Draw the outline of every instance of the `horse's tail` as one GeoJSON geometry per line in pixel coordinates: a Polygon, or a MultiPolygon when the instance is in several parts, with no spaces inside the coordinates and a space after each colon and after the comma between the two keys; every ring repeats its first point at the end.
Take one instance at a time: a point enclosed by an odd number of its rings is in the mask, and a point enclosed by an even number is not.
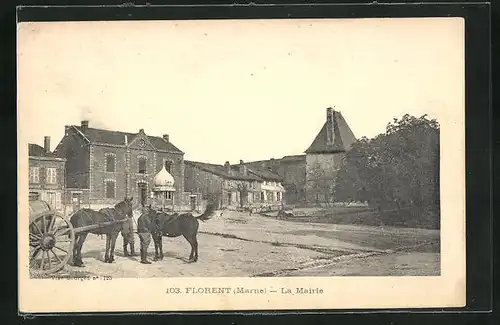
{"type": "Polygon", "coordinates": [[[200,220],[204,222],[210,219],[211,214],[212,214],[215,209],[215,208],[213,205],[209,204],[206,208],[202,215],[195,217],[195,218],[200,220]]]}

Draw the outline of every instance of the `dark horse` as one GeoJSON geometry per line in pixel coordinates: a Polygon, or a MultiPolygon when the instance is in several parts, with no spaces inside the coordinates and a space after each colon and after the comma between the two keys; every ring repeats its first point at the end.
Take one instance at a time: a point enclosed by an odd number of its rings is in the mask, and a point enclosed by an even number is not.
{"type": "Polygon", "coordinates": [[[83,262],[81,258],[81,250],[88,234],[90,233],[98,235],[106,235],[106,244],[105,263],[112,263],[114,260],[114,250],[117,237],[123,227],[123,222],[117,222],[111,225],[101,226],[99,225],[106,222],[123,220],[132,215],[132,202],[133,198],[125,198],[123,201],[115,205],[114,208],[104,208],[97,211],[91,209],[85,208],[79,210],[71,217],[70,221],[74,228],[84,227],[93,225],[97,227],[87,230],[79,231],[75,235],[75,244],[73,250],[73,264],[76,266],[83,266],[83,262]]]}
{"type": "Polygon", "coordinates": [[[196,262],[198,259],[198,249],[197,234],[199,226],[198,220],[205,221],[210,219],[215,210],[215,205],[209,204],[203,214],[197,217],[194,216],[190,213],[176,214],[168,214],[164,212],[159,212],[147,207],[144,214],[138,219],[138,227],[142,224],[148,224],[150,233],[151,233],[155,247],[155,260],[159,260],[163,259],[162,240],[162,236],[171,237],[177,237],[182,235],[191,245],[191,252],[189,258],[189,262],[196,262]]]}

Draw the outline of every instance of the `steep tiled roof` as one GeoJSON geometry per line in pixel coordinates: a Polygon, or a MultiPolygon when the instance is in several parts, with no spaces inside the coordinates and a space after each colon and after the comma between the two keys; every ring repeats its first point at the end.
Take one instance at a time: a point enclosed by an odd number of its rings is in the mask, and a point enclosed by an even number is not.
{"type": "Polygon", "coordinates": [[[219,165],[200,162],[189,161],[185,160],[184,163],[195,167],[201,170],[207,171],[208,172],[228,179],[239,180],[258,181],[262,181],[262,178],[252,175],[242,175],[232,168],[231,167],[232,173],[228,174],[225,167],[223,165],[219,165]]]}
{"type": "Polygon", "coordinates": [[[281,160],[281,162],[290,162],[301,161],[306,159],[306,155],[302,154],[303,155],[292,155],[284,156],[281,160]]]}
{"type": "Polygon", "coordinates": [[[282,181],[282,177],[268,169],[263,168],[259,168],[252,167],[248,168],[248,171],[265,180],[280,181],[282,181]]]}
{"type": "MultiPolygon", "coordinates": [[[[95,143],[101,143],[115,145],[125,145],[125,134],[127,137],[129,143],[139,134],[135,133],[131,133],[116,131],[105,130],[103,129],[88,128],[85,132],[85,136],[90,142],[95,143]]],[[[155,148],[160,150],[179,153],[184,153],[175,146],[170,142],[165,141],[163,138],[154,136],[147,136],[150,141],[155,148]]],[[[79,126],[72,126],[81,132],[82,132],[81,127],[79,126]]]]}
{"type": "Polygon", "coordinates": [[[32,157],[44,157],[57,158],[57,156],[51,152],[49,152],[47,153],[43,147],[39,145],[30,143],[29,145],[28,143],[28,155],[32,157]]]}
{"type": "Polygon", "coordinates": [[[344,152],[350,149],[351,145],[356,142],[356,138],[346,122],[340,112],[336,111],[333,111],[333,126],[334,130],[332,143],[328,143],[327,138],[327,129],[329,126],[328,120],[324,125],[310,146],[305,152],[309,154],[312,153],[327,153],[344,152]]]}

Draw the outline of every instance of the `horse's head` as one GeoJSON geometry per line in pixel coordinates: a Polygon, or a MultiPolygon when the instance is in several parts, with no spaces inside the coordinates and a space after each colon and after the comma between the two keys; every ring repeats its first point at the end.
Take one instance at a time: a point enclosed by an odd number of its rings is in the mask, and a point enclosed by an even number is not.
{"type": "Polygon", "coordinates": [[[128,217],[132,217],[133,215],[133,207],[132,203],[133,201],[133,197],[127,198],[129,197],[125,197],[124,200],[116,205],[115,204],[115,209],[120,211],[121,213],[122,214],[128,217]]]}

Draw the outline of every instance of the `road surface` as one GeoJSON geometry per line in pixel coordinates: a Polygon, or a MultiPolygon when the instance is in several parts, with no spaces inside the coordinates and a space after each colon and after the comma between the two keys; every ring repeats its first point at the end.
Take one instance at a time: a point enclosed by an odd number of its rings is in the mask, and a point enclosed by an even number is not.
{"type": "MultiPolygon", "coordinates": [[[[240,212],[226,211],[222,217],[214,218],[206,222],[200,222],[198,237],[199,247],[199,259],[197,263],[186,263],[190,253],[190,245],[183,237],[163,239],[164,260],[147,265],[141,264],[139,256],[133,257],[123,257],[122,236],[118,237],[115,253],[115,262],[111,264],[103,263],[105,238],[90,234],[83,247],[82,254],[85,267],[76,267],[69,265],[53,276],[61,277],[70,276],[110,276],[114,278],[125,277],[229,277],[268,276],[312,276],[353,275],[372,276],[430,275],[440,275],[439,231],[434,230],[359,226],[294,222],[240,212]]],[[[152,260],[154,256],[154,246],[151,242],[148,256],[152,260]]],[[[136,237],[136,249],[139,254],[139,241],[136,237]]]]}

